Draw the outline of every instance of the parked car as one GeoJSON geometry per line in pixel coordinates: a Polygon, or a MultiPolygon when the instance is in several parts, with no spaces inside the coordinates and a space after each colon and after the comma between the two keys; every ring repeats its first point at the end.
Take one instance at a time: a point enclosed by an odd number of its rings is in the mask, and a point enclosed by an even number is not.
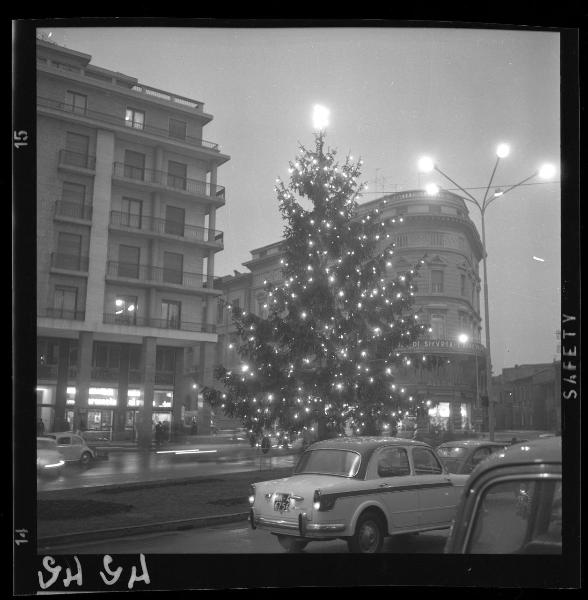
{"type": "Polygon", "coordinates": [[[37,439],[37,457],[36,461],[37,467],[37,474],[43,477],[58,476],[62,473],[63,467],[65,463],[62,456],[57,447],[55,440],[49,437],[39,436],[37,439]]]}
{"type": "Polygon", "coordinates": [[[470,554],[560,554],[562,550],[562,470],[561,437],[548,437],[514,445],[482,462],[471,475],[465,487],[445,549],[445,553],[470,554]]]}
{"type": "Polygon", "coordinates": [[[46,434],[46,436],[56,441],[57,448],[66,462],[78,462],[83,466],[88,466],[96,457],[96,451],[88,446],[83,438],[69,431],[67,432],[59,432],[46,434]]]}
{"type": "Polygon", "coordinates": [[[310,542],[341,538],[347,540],[350,551],[356,553],[373,553],[381,551],[386,536],[449,528],[467,476],[448,473],[431,447],[422,442],[396,438],[370,437],[342,437],[313,443],[300,457],[291,477],[252,484],[250,491],[250,524],[253,529],[264,529],[275,535],[283,548],[292,552],[300,551],[310,542]]]}
{"type": "Polygon", "coordinates": [[[459,440],[457,441],[445,442],[436,447],[436,451],[441,461],[450,473],[463,474],[470,474],[478,464],[496,452],[502,451],[509,445],[505,443],[493,442],[486,440],[459,440]]]}

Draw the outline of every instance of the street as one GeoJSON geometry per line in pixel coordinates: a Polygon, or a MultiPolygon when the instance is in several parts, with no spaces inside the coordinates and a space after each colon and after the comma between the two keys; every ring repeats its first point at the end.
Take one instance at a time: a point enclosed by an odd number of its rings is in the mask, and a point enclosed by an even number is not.
{"type": "MultiPolygon", "coordinates": [[[[200,450],[207,449],[202,454],[186,453],[178,454],[174,451],[158,454],[154,452],[126,451],[110,451],[108,460],[93,462],[89,468],[83,468],[76,464],[66,466],[62,474],[56,479],[37,479],[37,488],[38,492],[158,480],[166,480],[215,474],[242,472],[260,469],[279,468],[293,466],[297,455],[285,455],[279,449],[273,450],[271,454],[255,456],[249,447],[199,445],[200,450]]],[[[181,453],[187,450],[175,449],[181,453]]]]}
{"type": "MultiPolygon", "coordinates": [[[[285,553],[275,536],[263,531],[252,530],[246,522],[241,522],[189,530],[148,534],[90,542],[78,542],[67,545],[39,547],[39,554],[139,554],[224,554],[285,553]]],[[[426,553],[442,554],[448,532],[444,530],[395,539],[389,537],[384,544],[384,552],[409,554],[426,553]]],[[[312,542],[305,548],[304,553],[348,553],[347,542],[341,540],[324,542],[312,542]]]]}

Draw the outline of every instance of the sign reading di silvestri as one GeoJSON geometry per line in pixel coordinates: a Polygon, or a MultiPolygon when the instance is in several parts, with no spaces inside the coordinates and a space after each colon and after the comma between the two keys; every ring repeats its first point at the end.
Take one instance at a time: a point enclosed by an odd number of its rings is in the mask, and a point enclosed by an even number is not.
{"type": "Polygon", "coordinates": [[[409,352],[440,352],[476,354],[484,354],[485,349],[482,344],[475,342],[460,342],[455,340],[437,339],[431,340],[418,340],[411,343],[411,345],[399,347],[397,350],[404,353],[409,352]]]}

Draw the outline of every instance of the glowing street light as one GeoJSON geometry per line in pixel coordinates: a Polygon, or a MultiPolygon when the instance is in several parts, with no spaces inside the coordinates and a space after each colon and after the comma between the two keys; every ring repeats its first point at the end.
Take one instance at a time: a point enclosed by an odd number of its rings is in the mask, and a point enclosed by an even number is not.
{"type": "Polygon", "coordinates": [[[467,334],[466,334],[463,333],[458,336],[458,340],[459,342],[464,344],[468,342],[469,338],[467,334]]]}
{"type": "Polygon", "coordinates": [[[440,189],[437,185],[433,183],[428,183],[425,188],[426,194],[431,196],[435,196],[439,193],[440,189]]]}
{"type": "Polygon", "coordinates": [[[424,173],[428,173],[432,171],[435,167],[435,163],[431,157],[424,156],[419,159],[418,164],[418,168],[420,172],[424,173]]]}
{"type": "Polygon", "coordinates": [[[500,158],[504,158],[508,156],[510,152],[510,147],[509,145],[505,143],[500,143],[502,144],[499,144],[496,150],[496,156],[500,158]]]}
{"type": "MultiPolygon", "coordinates": [[[[500,160],[507,157],[510,153],[510,145],[501,142],[496,149],[496,161],[483,197],[481,202],[441,170],[433,159],[427,156],[421,157],[418,161],[419,172],[428,173],[434,170],[457,187],[465,195],[462,199],[476,205],[480,212],[481,218],[483,260],[484,274],[484,297],[486,350],[485,354],[486,360],[486,394],[488,398],[488,423],[490,440],[494,441],[494,409],[491,397],[492,374],[491,369],[489,309],[488,296],[487,258],[485,228],[485,212],[493,201],[534,178],[550,179],[556,174],[555,166],[547,163],[543,165],[533,174],[519,182],[504,189],[496,189],[494,193],[490,195],[490,190],[500,160]]],[[[434,184],[429,184],[426,188],[427,195],[435,195],[439,193],[439,188],[434,184]]],[[[476,382],[478,375],[476,366],[476,382]]],[[[457,338],[461,340],[462,334],[457,338]]]]}
{"type": "Polygon", "coordinates": [[[329,117],[330,113],[329,109],[321,105],[316,104],[313,108],[313,125],[315,130],[320,131],[324,130],[329,124],[329,117]]]}

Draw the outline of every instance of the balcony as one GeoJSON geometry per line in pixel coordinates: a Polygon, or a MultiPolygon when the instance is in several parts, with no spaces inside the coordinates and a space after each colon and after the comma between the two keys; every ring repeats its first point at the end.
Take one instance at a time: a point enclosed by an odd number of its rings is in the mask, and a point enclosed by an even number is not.
{"type": "Polygon", "coordinates": [[[136,315],[129,316],[127,315],[122,316],[110,313],[104,313],[102,321],[106,324],[122,325],[136,327],[152,327],[160,329],[194,332],[215,333],[217,327],[213,324],[189,322],[181,320],[176,320],[146,317],[140,317],[136,315]]]}
{"type": "Polygon", "coordinates": [[[59,168],[68,167],[72,167],[86,170],[95,171],[96,157],[86,154],[79,153],[64,149],[59,152],[59,168]]]}
{"type": "Polygon", "coordinates": [[[85,321],[85,311],[77,310],[71,310],[60,308],[47,307],[43,310],[41,310],[38,316],[43,317],[62,319],[66,320],[85,321]]]}
{"type": "Polygon", "coordinates": [[[84,204],[60,200],[55,202],[55,210],[54,217],[63,217],[69,219],[81,220],[90,222],[92,219],[92,205],[84,204]]]}
{"type": "Polygon", "coordinates": [[[140,182],[165,188],[166,189],[209,198],[224,202],[225,198],[225,187],[203,181],[175,176],[163,171],[141,168],[122,163],[115,162],[113,165],[113,177],[119,178],[129,181],[140,182]]]}
{"type": "Polygon", "coordinates": [[[82,272],[87,273],[89,266],[89,256],[84,256],[72,254],[52,253],[51,256],[51,268],[69,271],[82,272]]]}
{"type": "Polygon", "coordinates": [[[121,279],[128,283],[131,280],[136,280],[144,284],[148,284],[165,287],[191,289],[189,290],[213,289],[214,277],[210,277],[202,273],[196,273],[186,272],[145,265],[112,261],[108,261],[107,268],[107,278],[116,279],[121,279]]]}
{"type": "Polygon", "coordinates": [[[134,215],[116,211],[111,211],[110,218],[110,223],[111,227],[128,231],[140,231],[148,233],[168,235],[181,238],[188,242],[201,243],[207,245],[212,245],[219,249],[223,249],[223,232],[211,229],[153,217],[134,215]]]}
{"type": "MultiPolygon", "coordinates": [[[[40,107],[74,115],[96,121],[100,123],[104,123],[139,132],[143,132],[158,137],[176,142],[180,141],[190,146],[220,152],[219,144],[187,135],[180,136],[175,132],[143,124],[139,127],[130,125],[125,119],[125,116],[99,112],[41,97],[37,97],[37,105],[40,107]]],[[[138,88],[148,89],[143,86],[135,86],[138,88]]]]}

